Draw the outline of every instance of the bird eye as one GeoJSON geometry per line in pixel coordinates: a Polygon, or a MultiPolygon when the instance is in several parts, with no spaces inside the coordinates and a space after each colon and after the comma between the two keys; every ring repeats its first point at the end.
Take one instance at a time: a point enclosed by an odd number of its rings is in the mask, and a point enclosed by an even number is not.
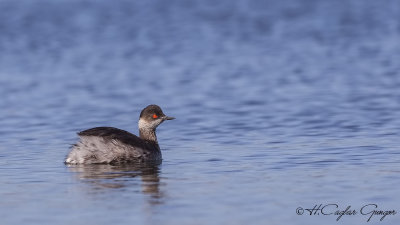
{"type": "Polygon", "coordinates": [[[154,114],[151,116],[155,119],[157,119],[159,117],[155,114],[154,114]]]}

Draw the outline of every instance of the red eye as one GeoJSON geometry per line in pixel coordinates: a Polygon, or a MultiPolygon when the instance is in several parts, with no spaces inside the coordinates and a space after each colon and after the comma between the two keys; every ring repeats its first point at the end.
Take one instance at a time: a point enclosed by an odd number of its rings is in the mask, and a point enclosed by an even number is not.
{"type": "Polygon", "coordinates": [[[159,117],[155,114],[154,113],[152,117],[155,119],[159,117]]]}

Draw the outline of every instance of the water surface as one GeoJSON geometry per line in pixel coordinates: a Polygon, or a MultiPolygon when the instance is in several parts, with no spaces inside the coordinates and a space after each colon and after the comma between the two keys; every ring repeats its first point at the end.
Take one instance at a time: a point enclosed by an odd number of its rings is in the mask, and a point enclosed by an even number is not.
{"type": "MultiPolygon", "coordinates": [[[[398,1],[253,1],[122,1],[47,0],[27,1],[2,0],[0,5],[0,224],[310,224],[367,223],[367,215],[344,216],[337,223],[336,216],[296,215],[297,207],[310,208],[320,204],[337,204],[342,211],[349,205],[358,211],[365,204],[377,204],[381,210],[400,210],[400,140],[400,5],[398,1]],[[78,131],[97,126],[113,126],[136,133],[140,110],[149,104],[159,104],[166,114],[178,118],[162,124],[158,129],[158,137],[163,154],[162,165],[88,166],[64,166],[63,160],[78,131]]],[[[374,216],[369,224],[400,224],[400,213],[380,220],[374,216]]]]}

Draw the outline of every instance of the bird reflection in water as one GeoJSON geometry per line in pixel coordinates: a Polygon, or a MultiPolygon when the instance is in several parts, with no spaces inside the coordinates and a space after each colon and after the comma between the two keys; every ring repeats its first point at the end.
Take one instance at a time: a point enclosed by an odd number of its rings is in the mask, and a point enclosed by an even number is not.
{"type": "Polygon", "coordinates": [[[125,164],[118,165],[102,164],[80,165],[67,165],[68,169],[72,172],[76,173],[77,178],[83,182],[91,184],[91,187],[95,192],[113,189],[131,188],[129,186],[137,185],[140,181],[136,178],[140,178],[141,182],[141,193],[151,196],[151,203],[156,204],[161,202],[163,195],[160,189],[160,180],[159,173],[160,171],[159,162],[145,162],[147,163],[125,164]]]}

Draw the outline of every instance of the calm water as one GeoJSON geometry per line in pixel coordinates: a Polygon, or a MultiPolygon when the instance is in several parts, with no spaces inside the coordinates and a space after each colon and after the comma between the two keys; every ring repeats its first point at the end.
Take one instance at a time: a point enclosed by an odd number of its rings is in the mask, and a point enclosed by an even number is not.
{"type": "Polygon", "coordinates": [[[29,224],[262,224],[399,224],[400,216],[400,4],[397,0],[332,1],[246,1],[171,1],[19,0],[0,0],[0,225],[29,224]],[[162,165],[90,166],[66,166],[62,163],[70,145],[77,140],[76,131],[97,126],[113,126],[137,133],[137,120],[141,109],[149,104],[159,104],[166,114],[178,118],[159,126],[158,135],[164,158],[162,165]],[[297,207],[308,209],[320,204],[337,204],[342,211],[348,206],[357,211],[355,216],[343,216],[338,222],[335,215],[296,215],[297,207]],[[390,215],[379,221],[382,216],[375,216],[367,223],[368,217],[360,214],[360,208],[368,204],[377,204],[379,210],[396,210],[398,215],[390,215]]]}

